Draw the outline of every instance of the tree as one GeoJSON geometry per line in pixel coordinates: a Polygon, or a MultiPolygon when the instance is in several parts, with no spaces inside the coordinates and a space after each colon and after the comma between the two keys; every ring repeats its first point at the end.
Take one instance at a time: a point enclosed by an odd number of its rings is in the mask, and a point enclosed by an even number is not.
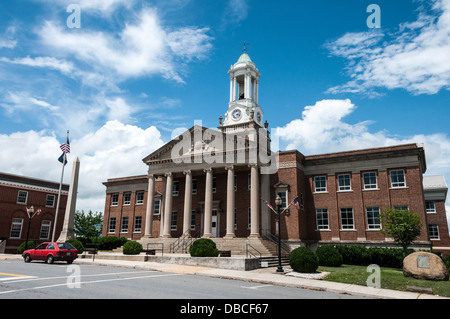
{"type": "Polygon", "coordinates": [[[407,253],[407,247],[420,235],[421,231],[421,224],[420,217],[416,214],[407,210],[400,210],[389,207],[385,209],[385,213],[380,215],[380,219],[384,228],[380,231],[388,236],[393,238],[396,243],[403,247],[405,258],[407,253]]]}
{"type": "Polygon", "coordinates": [[[101,233],[101,229],[98,229],[97,225],[101,225],[103,222],[103,214],[100,212],[96,212],[95,214],[90,210],[87,214],[82,210],[81,212],[77,210],[75,213],[75,217],[74,221],[75,231],[78,237],[98,237],[101,233]]]}

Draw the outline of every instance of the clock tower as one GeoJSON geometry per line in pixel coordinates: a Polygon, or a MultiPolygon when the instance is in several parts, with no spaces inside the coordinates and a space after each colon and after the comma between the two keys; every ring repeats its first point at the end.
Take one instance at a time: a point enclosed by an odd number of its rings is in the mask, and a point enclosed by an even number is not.
{"type": "Polygon", "coordinates": [[[235,64],[231,66],[228,72],[230,76],[230,99],[228,109],[225,115],[225,120],[221,117],[220,122],[221,126],[218,128],[225,132],[233,132],[242,131],[250,127],[260,128],[264,127],[263,120],[263,112],[258,103],[258,89],[260,73],[244,49],[244,52],[235,64]]]}

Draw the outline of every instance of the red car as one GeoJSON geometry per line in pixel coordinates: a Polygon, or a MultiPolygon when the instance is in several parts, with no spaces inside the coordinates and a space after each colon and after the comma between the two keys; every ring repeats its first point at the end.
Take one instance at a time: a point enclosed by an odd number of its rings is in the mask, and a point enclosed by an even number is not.
{"type": "Polygon", "coordinates": [[[29,262],[32,260],[43,260],[47,263],[51,264],[55,261],[66,261],[69,265],[78,257],[78,250],[68,243],[48,242],[44,242],[35,248],[24,251],[22,255],[25,262],[29,262]]]}

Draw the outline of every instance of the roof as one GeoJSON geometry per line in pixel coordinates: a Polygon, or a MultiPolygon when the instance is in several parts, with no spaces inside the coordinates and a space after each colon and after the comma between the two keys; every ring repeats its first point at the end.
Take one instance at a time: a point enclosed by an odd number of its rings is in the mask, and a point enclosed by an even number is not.
{"type": "Polygon", "coordinates": [[[423,185],[424,189],[448,189],[444,176],[438,175],[440,176],[423,176],[423,185]]]}
{"type": "Polygon", "coordinates": [[[243,53],[239,58],[237,62],[237,63],[244,62],[252,62],[248,54],[247,53],[243,53]]]}

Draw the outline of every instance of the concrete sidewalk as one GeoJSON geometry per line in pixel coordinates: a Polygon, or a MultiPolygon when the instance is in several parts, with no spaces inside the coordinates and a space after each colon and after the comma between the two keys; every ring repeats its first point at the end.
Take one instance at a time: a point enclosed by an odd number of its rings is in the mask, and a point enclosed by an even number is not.
{"type": "MultiPolygon", "coordinates": [[[[195,275],[234,280],[240,280],[250,282],[315,290],[359,296],[367,298],[386,299],[450,299],[443,297],[432,295],[413,292],[409,292],[386,289],[381,289],[363,286],[325,281],[323,280],[305,278],[284,274],[276,273],[276,268],[262,268],[248,271],[223,269],[207,267],[175,264],[169,264],[146,261],[135,261],[114,259],[111,253],[111,259],[105,259],[104,254],[101,258],[94,259],[90,256],[83,258],[79,257],[73,264],[92,264],[104,266],[109,266],[130,268],[155,271],[189,274],[195,275]]],[[[21,255],[0,255],[0,260],[11,259],[22,259],[21,255]]],[[[290,270],[286,266],[284,270],[290,270]]]]}

